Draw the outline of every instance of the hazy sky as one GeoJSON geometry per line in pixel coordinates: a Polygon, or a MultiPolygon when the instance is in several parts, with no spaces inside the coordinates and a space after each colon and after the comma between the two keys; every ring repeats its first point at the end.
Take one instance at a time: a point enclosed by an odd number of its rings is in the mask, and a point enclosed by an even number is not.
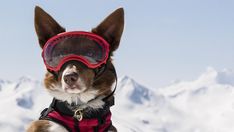
{"type": "Polygon", "coordinates": [[[41,56],[41,52],[34,29],[34,9],[35,5],[39,5],[50,14],[63,26],[69,31],[74,30],[89,30],[103,20],[107,15],[120,6],[124,7],[125,11],[125,28],[120,47],[115,55],[115,63],[119,76],[128,75],[147,86],[157,88],[168,84],[175,79],[189,80],[193,79],[206,70],[206,67],[211,66],[219,70],[225,68],[234,70],[234,1],[230,0],[135,0],[77,0],[30,0],[18,1],[8,0],[0,3],[0,58],[1,62],[0,69],[0,78],[4,79],[15,80],[21,76],[28,75],[36,79],[42,79],[44,75],[45,71],[41,56]]]}

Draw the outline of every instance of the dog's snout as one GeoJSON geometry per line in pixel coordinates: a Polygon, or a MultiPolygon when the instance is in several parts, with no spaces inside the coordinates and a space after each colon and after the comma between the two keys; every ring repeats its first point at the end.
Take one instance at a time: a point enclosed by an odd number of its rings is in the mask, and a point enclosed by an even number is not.
{"type": "Polygon", "coordinates": [[[78,73],[74,72],[64,75],[64,82],[70,86],[72,86],[74,83],[75,85],[75,83],[78,79],[78,73]]]}

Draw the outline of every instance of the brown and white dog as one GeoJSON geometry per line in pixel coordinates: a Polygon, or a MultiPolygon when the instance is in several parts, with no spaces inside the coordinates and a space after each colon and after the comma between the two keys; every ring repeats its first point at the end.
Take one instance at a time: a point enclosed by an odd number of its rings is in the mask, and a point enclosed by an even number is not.
{"type": "MultiPolygon", "coordinates": [[[[76,103],[76,106],[86,110],[83,114],[86,116],[85,114],[92,114],[92,111],[98,111],[103,108],[108,101],[114,99],[112,94],[114,84],[116,79],[116,75],[113,71],[114,67],[112,60],[113,53],[119,46],[120,41],[124,26],[124,13],[123,8],[119,8],[112,13],[103,21],[95,28],[92,29],[91,32],[100,36],[104,38],[110,45],[110,56],[107,61],[105,69],[98,79],[94,79],[95,77],[95,73],[94,69],[87,68],[83,63],[73,61],[65,65],[56,75],[49,72],[46,73],[44,81],[45,87],[50,94],[57,100],[63,102],[67,102],[68,106],[69,105],[76,103]],[[107,101],[103,101],[102,99],[110,95],[112,96],[107,99],[107,101]]],[[[65,32],[65,29],[56,22],[52,17],[39,7],[37,6],[35,9],[35,29],[38,36],[40,46],[42,49],[48,39],[60,33],[65,32]]],[[[39,120],[32,122],[26,132],[65,132],[69,131],[66,128],[59,124],[49,120],[39,120]]],[[[115,127],[111,125],[106,131],[117,131],[115,127]]]]}

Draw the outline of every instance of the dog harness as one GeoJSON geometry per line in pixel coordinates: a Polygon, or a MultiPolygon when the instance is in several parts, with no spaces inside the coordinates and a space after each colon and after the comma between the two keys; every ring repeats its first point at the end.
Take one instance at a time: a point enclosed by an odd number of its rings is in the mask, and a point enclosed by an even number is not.
{"type": "Polygon", "coordinates": [[[107,132],[112,125],[110,107],[115,104],[114,103],[114,96],[112,100],[111,98],[110,101],[105,101],[105,105],[102,109],[91,111],[87,108],[83,110],[78,110],[74,112],[69,108],[67,103],[54,99],[53,100],[49,108],[44,109],[41,113],[39,120],[48,120],[56,123],[62,126],[70,132],[107,132]]]}

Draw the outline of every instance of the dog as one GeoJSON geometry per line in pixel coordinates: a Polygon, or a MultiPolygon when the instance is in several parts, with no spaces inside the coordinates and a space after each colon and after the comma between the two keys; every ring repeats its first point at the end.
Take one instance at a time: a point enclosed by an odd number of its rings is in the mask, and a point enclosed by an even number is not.
{"type": "Polygon", "coordinates": [[[107,17],[96,27],[89,32],[79,31],[68,32],[46,12],[37,5],[35,8],[35,14],[34,23],[40,46],[43,50],[42,54],[47,70],[44,80],[44,84],[46,89],[54,98],[49,108],[42,111],[40,119],[32,122],[27,129],[27,132],[77,132],[75,131],[84,132],[117,132],[117,129],[112,125],[110,108],[114,103],[114,92],[116,87],[117,79],[115,68],[112,62],[113,52],[117,50],[119,46],[124,27],[124,12],[123,8],[119,8],[113,12],[107,17]],[[68,56],[71,54],[65,52],[71,52],[77,55],[74,57],[68,56]],[[91,56],[87,57],[85,54],[90,51],[92,52],[87,54],[91,56]],[[64,55],[62,57],[57,54],[64,55]],[[63,59],[61,65],[61,58],[63,59]],[[57,55],[58,58],[54,57],[57,55]]]}

